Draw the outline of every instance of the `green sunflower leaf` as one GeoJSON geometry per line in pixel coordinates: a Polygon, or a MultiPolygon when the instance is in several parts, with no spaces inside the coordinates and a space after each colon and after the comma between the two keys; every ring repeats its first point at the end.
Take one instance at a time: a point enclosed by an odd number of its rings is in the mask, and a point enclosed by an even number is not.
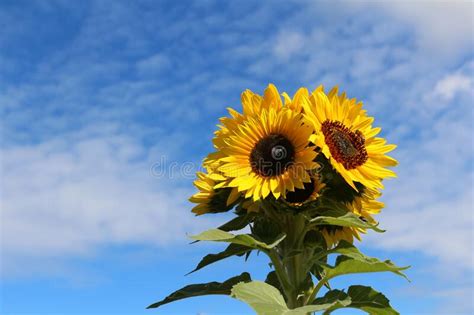
{"type": "Polygon", "coordinates": [[[360,273],[385,272],[392,272],[403,277],[408,280],[407,276],[404,273],[400,272],[409,268],[409,266],[405,267],[399,267],[395,265],[389,260],[381,261],[376,258],[369,257],[364,255],[360,253],[360,256],[356,255],[352,257],[341,255],[337,257],[335,266],[329,266],[327,265],[323,266],[325,273],[324,279],[328,280],[340,275],[360,273]]]}
{"type": "Polygon", "coordinates": [[[231,291],[231,296],[247,304],[254,309],[257,314],[262,315],[267,315],[284,314],[289,310],[283,297],[278,289],[264,282],[258,281],[251,281],[251,282],[235,284],[231,291]]]}
{"type": "Polygon", "coordinates": [[[330,212],[332,211],[326,211],[324,216],[319,216],[310,220],[310,223],[317,225],[331,225],[347,227],[355,227],[367,229],[371,229],[377,232],[385,232],[385,230],[378,228],[377,224],[370,223],[360,219],[358,216],[351,212],[346,212],[345,214],[338,216],[341,213],[338,211],[330,212]]]}
{"type": "Polygon", "coordinates": [[[286,236],[285,234],[281,234],[277,237],[275,241],[270,244],[255,239],[252,235],[248,234],[244,234],[236,235],[217,229],[211,229],[194,236],[190,236],[191,239],[201,241],[208,241],[225,242],[237,244],[242,245],[256,249],[259,249],[264,251],[271,249],[280,243],[286,236]]]}
{"type": "Polygon", "coordinates": [[[391,307],[388,299],[381,293],[368,286],[356,285],[349,287],[347,294],[351,297],[352,303],[347,307],[356,308],[363,310],[369,314],[380,315],[398,315],[399,313],[391,307]]]}
{"type": "Polygon", "coordinates": [[[274,271],[272,271],[268,273],[266,278],[264,282],[276,288],[280,291],[281,294],[284,294],[284,292],[278,277],[277,273],[274,271]]]}
{"type": "Polygon", "coordinates": [[[341,308],[347,307],[351,303],[351,299],[348,294],[343,291],[335,289],[336,290],[331,290],[326,293],[323,297],[317,298],[310,305],[332,305],[325,309],[324,314],[330,314],[334,310],[341,308]]]}
{"type": "Polygon", "coordinates": [[[312,304],[323,304],[334,303],[332,306],[325,310],[324,315],[328,315],[333,311],[342,308],[354,308],[362,310],[372,315],[398,315],[399,313],[391,307],[388,299],[381,293],[375,290],[370,287],[358,285],[354,285],[349,288],[347,293],[340,290],[332,290],[327,292],[324,297],[315,299],[312,304]]]}
{"type": "Polygon", "coordinates": [[[186,286],[176,291],[168,296],[164,299],[147,307],[148,309],[152,308],[156,308],[165,304],[173,302],[179,300],[192,297],[207,295],[230,295],[232,287],[237,284],[243,282],[247,282],[251,281],[249,273],[245,272],[240,275],[233,277],[221,283],[219,282],[213,282],[201,284],[194,284],[186,286]]]}
{"type": "Polygon", "coordinates": [[[233,244],[231,243],[225,250],[219,253],[215,254],[209,254],[202,258],[202,259],[198,264],[194,270],[188,273],[189,274],[190,274],[206,266],[216,262],[235,255],[237,256],[241,256],[254,249],[247,246],[242,245],[238,244],[233,244]]]}
{"type": "Polygon", "coordinates": [[[254,281],[235,285],[232,289],[231,296],[247,304],[254,309],[257,314],[262,315],[305,315],[312,312],[322,311],[336,306],[340,306],[344,307],[350,303],[350,299],[342,300],[336,300],[320,301],[323,303],[308,305],[292,309],[288,308],[283,297],[278,289],[264,282],[258,281],[254,281]]]}

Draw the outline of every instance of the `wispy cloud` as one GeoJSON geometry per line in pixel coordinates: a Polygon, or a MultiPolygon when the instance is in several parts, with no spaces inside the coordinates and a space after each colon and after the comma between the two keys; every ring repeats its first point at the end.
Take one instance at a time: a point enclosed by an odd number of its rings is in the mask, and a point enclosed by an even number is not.
{"type": "MultiPolygon", "coordinates": [[[[32,260],[38,260],[80,255],[92,255],[99,246],[110,244],[146,244],[162,246],[185,241],[186,233],[193,233],[206,225],[207,220],[195,220],[190,214],[185,196],[190,194],[190,189],[179,184],[179,174],[163,174],[162,178],[155,177],[151,169],[153,158],[147,149],[128,136],[119,134],[106,134],[98,136],[67,137],[46,141],[36,145],[17,146],[3,150],[3,170],[2,179],[5,184],[2,189],[2,267],[3,277],[29,271],[32,260]]],[[[170,148],[166,140],[158,144],[161,148],[170,148]]],[[[169,156],[164,150],[160,153],[169,156]]]]}

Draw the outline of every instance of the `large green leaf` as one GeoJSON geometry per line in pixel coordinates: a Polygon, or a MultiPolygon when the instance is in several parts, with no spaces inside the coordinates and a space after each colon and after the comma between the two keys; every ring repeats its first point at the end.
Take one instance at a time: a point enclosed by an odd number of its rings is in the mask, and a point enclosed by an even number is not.
{"type": "MultiPolygon", "coordinates": [[[[256,213],[252,212],[250,213],[246,213],[239,215],[236,217],[218,227],[219,230],[225,231],[227,232],[240,230],[244,228],[250,223],[252,222],[257,215],[256,213]]],[[[193,244],[199,242],[197,239],[190,244],[193,244]]]]}
{"type": "Polygon", "coordinates": [[[264,282],[276,288],[280,291],[281,294],[284,294],[283,289],[279,280],[278,277],[277,273],[274,271],[272,271],[268,273],[266,278],[264,282]]]}
{"type": "Polygon", "coordinates": [[[210,241],[225,242],[237,244],[246,246],[257,249],[263,250],[267,250],[272,248],[279,244],[286,236],[285,234],[281,234],[273,243],[269,244],[258,240],[249,234],[244,234],[236,235],[217,229],[211,229],[194,236],[189,237],[192,239],[202,241],[210,241]]]}
{"type": "Polygon", "coordinates": [[[353,286],[349,287],[347,294],[351,297],[352,303],[347,307],[357,308],[365,311],[370,314],[379,315],[395,315],[400,314],[391,307],[388,299],[381,293],[375,290],[370,287],[358,285],[353,286]]]}
{"type": "Polygon", "coordinates": [[[147,307],[148,308],[156,308],[162,305],[179,300],[183,299],[197,296],[210,295],[230,295],[232,287],[238,283],[243,282],[247,282],[251,281],[249,273],[245,272],[240,275],[229,279],[221,283],[217,282],[213,282],[201,284],[194,284],[186,286],[176,291],[168,296],[164,299],[147,307]]]}
{"type": "Polygon", "coordinates": [[[232,289],[231,296],[239,300],[244,302],[254,309],[257,314],[262,315],[268,315],[285,314],[288,308],[283,297],[278,289],[264,282],[258,281],[252,281],[252,282],[236,284],[232,289]]]}
{"type": "Polygon", "coordinates": [[[317,298],[310,304],[321,305],[325,305],[330,304],[331,306],[327,308],[326,309],[324,313],[325,314],[330,314],[331,311],[348,306],[351,302],[351,298],[348,295],[348,294],[343,291],[335,289],[336,290],[331,290],[326,293],[323,297],[317,298]]]}
{"type": "Polygon", "coordinates": [[[324,311],[328,309],[330,309],[335,306],[342,305],[344,305],[340,303],[347,303],[347,301],[336,301],[325,304],[315,305],[313,304],[300,307],[290,310],[289,310],[283,314],[288,315],[306,315],[309,313],[320,311],[324,311]]]}
{"type": "Polygon", "coordinates": [[[187,274],[189,274],[194,272],[204,267],[213,263],[235,255],[237,256],[241,256],[252,250],[250,247],[238,244],[233,244],[232,242],[225,250],[219,253],[215,254],[209,254],[204,257],[203,258],[198,264],[196,268],[192,271],[187,274]]]}
{"type": "MultiPolygon", "coordinates": [[[[319,216],[310,220],[310,223],[317,225],[331,225],[349,227],[355,227],[367,229],[371,229],[377,232],[384,232],[384,230],[378,228],[377,224],[370,223],[363,220],[358,217],[358,216],[351,212],[346,212],[345,214],[338,216],[331,216],[331,212],[324,213],[330,215],[319,216]]],[[[338,211],[333,213],[340,213],[338,211]]]]}
{"type": "Polygon", "coordinates": [[[278,289],[264,282],[258,281],[254,281],[246,283],[239,283],[232,288],[231,296],[244,302],[254,309],[257,314],[262,315],[305,315],[312,312],[322,311],[335,306],[344,306],[350,303],[350,300],[338,301],[340,300],[330,301],[324,303],[308,305],[292,309],[288,308],[283,297],[278,289]]]}
{"type": "Polygon", "coordinates": [[[376,258],[365,256],[361,254],[362,256],[356,258],[342,255],[337,257],[335,266],[323,266],[326,273],[325,275],[325,279],[328,280],[335,277],[340,275],[360,273],[383,272],[392,272],[403,277],[407,279],[406,275],[401,272],[402,271],[409,268],[409,266],[405,267],[399,267],[395,265],[389,260],[381,261],[376,258]]]}
{"type": "Polygon", "coordinates": [[[347,293],[340,290],[332,290],[327,292],[324,297],[315,299],[312,304],[323,304],[334,303],[333,306],[325,310],[324,315],[328,315],[334,310],[342,308],[354,308],[362,310],[369,314],[378,315],[398,315],[399,313],[391,307],[388,299],[381,293],[376,291],[370,287],[364,286],[357,285],[349,287],[349,288],[347,293]]]}

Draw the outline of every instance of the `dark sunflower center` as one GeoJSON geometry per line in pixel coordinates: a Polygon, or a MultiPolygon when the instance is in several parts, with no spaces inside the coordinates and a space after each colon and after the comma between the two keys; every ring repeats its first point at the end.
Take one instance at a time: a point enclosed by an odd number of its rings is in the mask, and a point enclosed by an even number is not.
{"type": "Polygon", "coordinates": [[[307,201],[315,191],[315,182],[313,179],[308,183],[304,183],[304,188],[302,189],[296,188],[294,192],[289,191],[286,195],[286,201],[290,203],[301,203],[307,201]]]}
{"type": "Polygon", "coordinates": [[[326,120],[322,125],[322,131],[324,135],[326,144],[328,145],[331,155],[335,160],[343,165],[347,170],[354,169],[363,164],[367,161],[368,157],[365,145],[365,139],[360,131],[352,132],[340,122],[326,120]]]}
{"type": "Polygon", "coordinates": [[[276,176],[282,174],[294,161],[295,150],[293,144],[284,136],[277,134],[271,134],[261,139],[255,146],[251,152],[250,157],[250,163],[254,172],[266,177],[276,176]]]}

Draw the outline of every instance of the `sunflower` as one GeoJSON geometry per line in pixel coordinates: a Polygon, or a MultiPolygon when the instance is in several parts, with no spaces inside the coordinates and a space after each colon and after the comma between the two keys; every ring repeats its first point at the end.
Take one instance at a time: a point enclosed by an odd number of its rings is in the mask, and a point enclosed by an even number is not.
{"type": "Polygon", "coordinates": [[[199,192],[190,197],[189,201],[197,204],[191,211],[197,215],[201,215],[207,213],[213,213],[224,212],[232,209],[236,202],[239,198],[240,194],[237,189],[225,187],[223,188],[215,188],[215,187],[221,179],[225,179],[221,175],[214,173],[209,173],[197,172],[197,179],[193,182],[197,189],[198,188],[199,192]]]}
{"type": "Polygon", "coordinates": [[[287,192],[285,199],[284,197],[284,201],[291,206],[296,207],[300,207],[312,201],[315,201],[319,197],[321,190],[326,186],[322,182],[318,174],[313,174],[315,175],[311,175],[311,181],[303,184],[304,188],[302,189],[297,188],[293,191],[287,192]]]}
{"type": "Polygon", "coordinates": [[[276,109],[272,108],[262,108],[258,114],[247,115],[240,123],[233,125],[228,124],[226,135],[219,137],[219,141],[215,141],[215,146],[224,157],[220,158],[221,165],[218,169],[225,177],[231,179],[227,186],[237,188],[239,192],[245,193],[245,198],[251,198],[255,201],[264,198],[266,198],[271,192],[275,198],[286,195],[286,191],[293,191],[297,188],[304,189],[304,184],[311,181],[307,171],[317,167],[317,163],[313,161],[317,154],[309,144],[309,138],[313,131],[311,127],[302,123],[302,115],[287,108],[276,109]]]}
{"type": "MultiPolygon", "coordinates": [[[[347,208],[353,213],[357,215],[361,220],[375,224],[376,222],[372,215],[379,213],[384,206],[383,203],[376,200],[381,194],[376,190],[368,189],[364,189],[360,196],[356,197],[353,202],[347,204],[347,208]]],[[[352,243],[354,238],[361,240],[360,233],[366,233],[366,229],[355,227],[347,227],[328,225],[326,226],[320,226],[320,230],[326,241],[328,247],[331,247],[337,244],[341,239],[352,243]]]]}
{"type": "MultiPolygon", "coordinates": [[[[304,112],[304,108],[303,104],[307,102],[306,106],[311,106],[309,104],[309,99],[310,95],[307,88],[301,86],[297,91],[291,99],[286,92],[281,93],[284,99],[284,106],[298,112],[304,112]]],[[[319,92],[324,92],[324,88],[323,85],[319,85],[312,93],[319,92]]],[[[337,94],[337,86],[330,91],[329,96],[332,92],[337,94]]]]}
{"type": "Polygon", "coordinates": [[[232,108],[227,108],[227,109],[231,117],[224,117],[220,118],[220,127],[214,134],[215,136],[213,140],[215,145],[222,145],[222,138],[229,134],[229,131],[234,129],[245,120],[245,117],[260,114],[262,110],[266,110],[273,109],[277,111],[282,108],[282,103],[281,98],[277,89],[272,83],[265,89],[263,97],[247,89],[241,94],[241,100],[243,112],[242,114],[232,108]]]}
{"type": "Polygon", "coordinates": [[[376,137],[381,129],[372,127],[373,118],[368,116],[362,108],[362,103],[352,99],[348,99],[345,94],[337,95],[338,89],[334,88],[328,96],[319,88],[309,96],[310,104],[302,102],[305,119],[313,126],[315,133],[311,136],[310,141],[320,148],[323,154],[330,162],[332,166],[345,180],[353,189],[358,190],[353,182],[357,182],[370,189],[383,188],[382,179],[396,176],[394,172],[386,168],[397,165],[397,161],[385,154],[393,150],[396,145],[387,145],[385,139],[376,137]]]}

